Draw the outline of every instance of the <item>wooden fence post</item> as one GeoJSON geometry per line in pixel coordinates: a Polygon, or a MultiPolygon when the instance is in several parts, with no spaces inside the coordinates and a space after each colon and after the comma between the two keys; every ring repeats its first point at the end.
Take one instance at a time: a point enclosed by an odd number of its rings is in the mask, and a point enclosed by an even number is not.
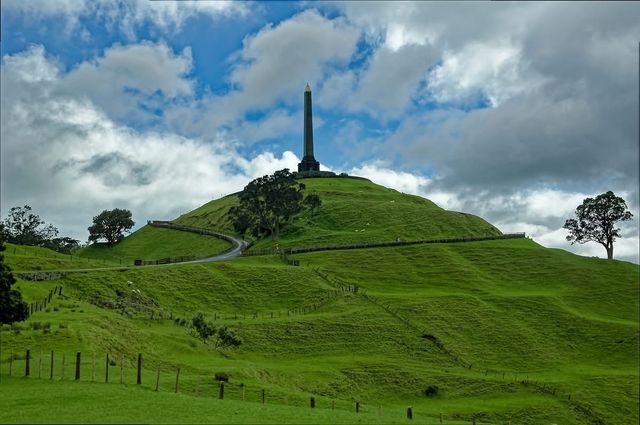
{"type": "Polygon", "coordinates": [[[222,400],[224,399],[224,382],[220,382],[219,391],[219,399],[222,400]]]}
{"type": "Polygon", "coordinates": [[[315,408],[315,399],[314,397],[310,397],[310,408],[315,408]]]}
{"type": "Polygon", "coordinates": [[[52,349],[51,353],[50,370],[50,377],[51,381],[53,379],[54,363],[54,352],[52,349]]]}
{"type": "Polygon", "coordinates": [[[360,408],[360,404],[359,401],[356,401],[356,413],[359,413],[360,408]]]}
{"type": "Polygon", "coordinates": [[[246,388],[244,384],[242,382],[241,386],[242,392],[242,401],[245,401],[245,392],[246,388]]]}
{"type": "Polygon", "coordinates": [[[408,407],[407,410],[407,419],[413,419],[413,414],[412,407],[408,407]]]}
{"type": "Polygon", "coordinates": [[[265,404],[265,391],[266,390],[262,389],[262,404],[265,404]]]}
{"type": "Polygon", "coordinates": [[[39,380],[41,378],[42,368],[42,357],[43,353],[41,349],[40,352],[38,367],[38,376],[39,380]]]}
{"type": "Polygon", "coordinates": [[[26,359],[25,366],[25,377],[29,376],[30,374],[30,350],[28,349],[26,350],[26,354],[25,361],[26,359]]]}
{"type": "Polygon", "coordinates": [[[76,355],[76,359],[75,376],[75,380],[80,380],[80,374],[81,356],[81,352],[77,352],[76,355]]]}
{"type": "Polygon", "coordinates": [[[177,368],[176,378],[175,383],[175,393],[178,393],[179,386],[179,382],[180,368],[177,368]]]}
{"type": "Polygon", "coordinates": [[[440,423],[443,423],[443,415],[441,412],[439,418],[440,423]]]}
{"type": "Polygon", "coordinates": [[[123,372],[124,356],[125,355],[121,354],[120,359],[120,384],[123,384],[123,372]]]}
{"type": "Polygon", "coordinates": [[[65,364],[65,354],[63,351],[62,356],[61,364],[62,362],[61,373],[61,380],[64,380],[65,364]]]}
{"type": "Polygon", "coordinates": [[[107,352],[106,357],[105,374],[105,383],[108,383],[109,381],[109,355],[107,352]]]}
{"type": "Polygon", "coordinates": [[[159,366],[157,369],[156,383],[155,390],[157,393],[159,386],[160,370],[159,366]]]}
{"type": "Polygon", "coordinates": [[[331,407],[333,411],[335,408],[335,400],[332,400],[332,407],[331,407]]]}
{"type": "Polygon", "coordinates": [[[13,376],[12,375],[12,371],[13,357],[13,353],[11,353],[9,360],[9,377],[13,376]]]}
{"type": "Polygon", "coordinates": [[[142,362],[142,354],[140,353],[138,354],[137,369],[137,384],[140,385],[142,380],[141,378],[142,362]]]}

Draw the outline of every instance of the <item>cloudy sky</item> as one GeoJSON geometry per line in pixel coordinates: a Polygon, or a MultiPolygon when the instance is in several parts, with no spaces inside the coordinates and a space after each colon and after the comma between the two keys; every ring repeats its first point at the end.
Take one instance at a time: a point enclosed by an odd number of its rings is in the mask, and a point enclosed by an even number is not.
{"type": "Polygon", "coordinates": [[[301,156],[303,89],[308,81],[313,89],[316,157],[326,169],[367,177],[380,184],[430,198],[445,208],[478,214],[505,231],[525,231],[544,246],[564,248],[584,255],[606,256],[604,248],[596,244],[569,246],[562,225],[584,198],[610,190],[625,198],[635,218],[621,226],[623,235],[615,247],[616,258],[638,262],[638,129],[640,10],[639,3],[339,2],[162,2],[98,0],[2,0],[1,45],[1,213],[4,218],[10,207],[27,204],[64,233],[85,240],[92,215],[118,206],[131,209],[139,225],[150,219],[171,219],[210,200],[241,189],[250,179],[287,167],[294,170],[301,156]]]}

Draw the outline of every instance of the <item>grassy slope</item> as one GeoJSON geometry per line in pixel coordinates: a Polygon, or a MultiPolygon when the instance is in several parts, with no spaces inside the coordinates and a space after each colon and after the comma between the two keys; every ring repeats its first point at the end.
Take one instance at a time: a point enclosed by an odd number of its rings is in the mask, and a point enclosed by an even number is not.
{"type": "Polygon", "coordinates": [[[222,252],[232,247],[229,242],[213,237],[170,229],[159,228],[146,225],[125,238],[117,244],[111,247],[104,244],[94,244],[87,247],[78,252],[80,256],[112,260],[119,260],[119,258],[152,260],[170,257],[188,256],[203,257],[214,255],[222,252]]]}
{"type": "Polygon", "coordinates": [[[76,254],[70,255],[62,254],[47,248],[39,247],[17,245],[6,243],[7,250],[2,253],[5,257],[5,262],[15,271],[36,271],[77,269],[86,268],[99,268],[117,265],[120,263],[112,259],[100,258],[91,258],[81,257],[76,254]]]}
{"type": "MultiPolygon", "coordinates": [[[[237,421],[264,422],[309,422],[308,395],[316,395],[318,406],[325,408],[336,398],[341,421],[350,422],[353,400],[362,400],[364,413],[375,423],[378,404],[385,409],[380,422],[400,421],[407,404],[414,406],[416,417],[433,421],[441,411],[449,419],[470,419],[473,414],[487,422],[589,424],[596,418],[617,424],[638,423],[638,267],[632,264],[579,257],[563,251],[544,249],[529,240],[500,241],[302,254],[302,267],[289,267],[272,258],[243,258],[224,263],[176,266],[172,268],[70,274],[61,281],[17,284],[27,299],[38,299],[57,283],[65,286],[65,297],[53,299],[56,310],[37,313],[25,323],[50,322],[52,331],[25,329],[18,334],[3,331],[2,371],[7,376],[7,352],[64,350],[69,360],[77,350],[98,353],[103,377],[104,352],[125,356],[125,382],[133,383],[135,353],[144,352],[146,387],[151,388],[157,366],[161,367],[164,392],[171,392],[172,371],[181,366],[181,390],[193,399],[177,398],[169,404],[195,406],[189,422],[209,422],[213,419],[201,410],[201,398],[218,394],[210,375],[217,371],[229,372],[232,378],[226,394],[230,400],[240,400],[239,383],[247,384],[247,399],[259,400],[259,389],[266,388],[269,403],[302,407],[257,413],[253,404],[237,421]],[[118,312],[89,303],[97,292],[102,299],[116,299],[116,288],[126,293],[139,288],[144,299],[157,302],[156,310],[188,317],[198,309],[237,330],[245,341],[239,349],[219,351],[206,346],[169,320],[150,320],[139,314],[121,316],[118,312]],[[357,284],[427,332],[438,337],[449,351],[474,366],[467,368],[365,297],[344,292],[309,314],[293,314],[291,310],[307,308],[333,293],[333,287],[312,269],[326,270],[331,277],[357,284]],[[524,374],[559,390],[555,396],[519,382],[524,374]],[[427,385],[437,385],[442,393],[434,399],[422,394],[427,385]]],[[[98,411],[82,411],[74,405],[57,409],[56,420],[105,421],[98,411]]],[[[42,403],[47,393],[35,379],[24,385],[32,393],[12,396],[16,403],[42,403]]],[[[155,395],[131,389],[132,403],[144,401],[155,395]]],[[[117,421],[140,421],[126,406],[117,421]]],[[[20,421],[42,420],[43,412],[20,417],[20,421]]],[[[0,413],[1,422],[14,421],[16,413],[0,413]]],[[[236,416],[222,410],[221,421],[235,421],[236,416]]],[[[100,387],[106,397],[125,398],[100,387]]],[[[84,363],[83,376],[90,376],[90,361],[84,363]]],[[[69,399],[83,399],[69,388],[69,399]]],[[[245,409],[230,402],[228,411],[245,409]]],[[[118,379],[118,366],[112,369],[112,379],[118,379]]],[[[317,422],[331,421],[318,413],[317,422]]],[[[24,370],[19,360],[13,370],[24,370]]],[[[163,393],[161,401],[174,395],[163,393]]]]}
{"type": "MultiPolygon", "coordinates": [[[[501,234],[495,227],[478,217],[468,214],[444,210],[428,200],[417,196],[403,194],[397,191],[380,186],[366,180],[343,178],[317,178],[299,180],[306,185],[306,193],[318,193],[323,203],[318,211],[314,213],[306,211],[291,224],[284,228],[278,243],[283,246],[302,246],[375,241],[391,241],[399,237],[404,240],[464,236],[472,236],[501,234]]],[[[208,203],[190,213],[180,216],[175,222],[185,224],[222,230],[232,232],[232,227],[225,216],[228,208],[238,203],[235,196],[229,196],[208,203]]],[[[255,246],[262,249],[274,243],[269,239],[259,241],[255,246]]]]}

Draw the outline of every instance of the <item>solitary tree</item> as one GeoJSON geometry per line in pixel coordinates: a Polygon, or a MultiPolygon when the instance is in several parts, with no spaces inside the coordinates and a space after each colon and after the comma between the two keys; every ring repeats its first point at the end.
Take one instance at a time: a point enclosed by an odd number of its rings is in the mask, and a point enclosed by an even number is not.
{"type": "Polygon", "coordinates": [[[230,210],[229,216],[233,222],[235,228],[239,231],[250,229],[256,236],[262,233],[270,234],[273,239],[277,239],[281,228],[285,224],[296,214],[302,210],[302,204],[304,185],[296,182],[294,177],[287,168],[256,179],[250,182],[239,195],[240,205],[230,210]]]}
{"type": "MultiPolygon", "coordinates": [[[[23,300],[20,292],[10,288],[16,281],[9,266],[4,263],[4,256],[0,253],[0,324],[8,324],[26,319],[28,315],[28,306],[23,300]]],[[[0,252],[5,250],[3,235],[0,232],[0,252]]]]}
{"type": "Polygon", "coordinates": [[[112,245],[119,241],[123,238],[125,233],[128,233],[135,223],[132,219],[132,214],[130,210],[116,208],[110,211],[105,210],[93,218],[93,225],[88,228],[90,234],[89,239],[90,242],[97,242],[101,240],[106,240],[107,244],[112,245]]]}
{"type": "Polygon", "coordinates": [[[626,202],[620,197],[616,197],[612,190],[592,198],[586,198],[580,206],[578,206],[575,212],[577,219],[567,219],[563,227],[571,233],[565,238],[573,244],[577,242],[581,244],[591,241],[599,243],[604,246],[607,252],[608,259],[613,259],[613,244],[619,235],[620,229],[614,227],[616,222],[629,220],[634,216],[627,209],[626,202]]]}

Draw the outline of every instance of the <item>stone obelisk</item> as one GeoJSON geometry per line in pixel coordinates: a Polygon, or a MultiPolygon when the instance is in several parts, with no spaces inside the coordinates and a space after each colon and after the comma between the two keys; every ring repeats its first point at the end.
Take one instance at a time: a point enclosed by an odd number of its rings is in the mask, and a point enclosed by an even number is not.
{"type": "Polygon", "coordinates": [[[312,107],[311,88],[307,82],[304,93],[304,153],[302,161],[298,165],[298,172],[319,171],[319,162],[314,159],[313,141],[312,107]]]}

